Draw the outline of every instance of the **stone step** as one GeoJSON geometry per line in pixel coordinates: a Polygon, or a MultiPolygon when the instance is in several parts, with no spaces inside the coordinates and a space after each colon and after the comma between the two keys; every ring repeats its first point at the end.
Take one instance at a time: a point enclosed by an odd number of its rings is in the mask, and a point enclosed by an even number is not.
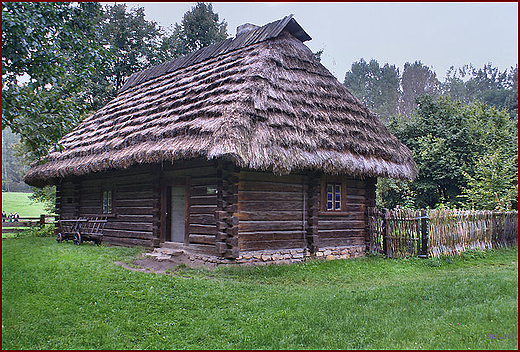
{"type": "Polygon", "coordinates": [[[157,253],[151,252],[153,253],[147,253],[144,255],[149,256],[156,260],[160,261],[165,260],[169,260],[171,259],[171,255],[167,255],[162,253],[157,253]]]}
{"type": "Polygon", "coordinates": [[[179,249],[166,248],[158,247],[160,248],[155,248],[154,251],[156,253],[161,253],[167,255],[176,256],[181,255],[185,253],[183,250],[179,249]]]}
{"type": "Polygon", "coordinates": [[[165,242],[163,243],[162,243],[160,248],[176,249],[180,250],[184,249],[184,245],[183,243],[173,242],[165,242]]]}

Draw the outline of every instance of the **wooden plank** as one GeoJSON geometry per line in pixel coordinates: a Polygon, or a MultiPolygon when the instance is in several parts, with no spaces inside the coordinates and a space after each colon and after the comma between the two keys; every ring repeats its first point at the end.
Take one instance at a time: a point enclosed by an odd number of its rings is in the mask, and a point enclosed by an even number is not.
{"type": "Polygon", "coordinates": [[[241,221],[238,225],[240,232],[263,231],[302,231],[302,220],[298,221],[241,221]]]}
{"type": "Polygon", "coordinates": [[[102,189],[101,186],[95,186],[97,187],[92,186],[90,187],[86,187],[82,185],[81,188],[81,190],[84,196],[86,196],[91,197],[91,198],[101,194],[102,189]]]}
{"type": "MultiPolygon", "coordinates": [[[[216,189],[217,187],[216,183],[215,185],[194,186],[191,187],[191,196],[208,196],[208,188],[212,188],[216,189]]],[[[217,196],[215,195],[214,195],[215,197],[217,196]]]]}
{"type": "Polygon", "coordinates": [[[217,210],[217,206],[215,205],[191,205],[189,208],[190,217],[192,213],[193,214],[210,214],[214,215],[215,211],[217,210]]]}
{"type": "Polygon", "coordinates": [[[206,167],[211,166],[216,169],[217,165],[217,160],[209,160],[202,158],[196,158],[198,159],[180,160],[174,160],[173,163],[164,162],[162,166],[164,172],[168,172],[178,170],[188,170],[196,168],[202,168],[206,167]]]}
{"type": "MultiPolygon", "coordinates": [[[[119,192],[116,190],[114,195],[114,199],[115,201],[128,200],[143,199],[147,199],[151,197],[153,193],[150,192],[152,191],[143,191],[123,192],[119,192]]],[[[138,187],[134,186],[135,189],[139,189],[138,187]]]]}
{"type": "Polygon", "coordinates": [[[132,222],[112,221],[112,220],[105,225],[105,229],[121,230],[136,231],[143,231],[150,232],[153,230],[153,226],[152,222],[142,222],[140,223],[136,222],[132,222]]]}
{"type": "MultiPolygon", "coordinates": [[[[115,198],[114,200],[114,204],[116,208],[121,207],[152,207],[156,205],[157,199],[146,198],[128,199],[121,199],[115,198]]],[[[101,206],[101,202],[100,200],[99,206],[100,208],[101,206]]]]}
{"type": "Polygon", "coordinates": [[[81,182],[81,185],[87,187],[95,187],[101,184],[108,182],[118,185],[118,187],[130,186],[141,183],[149,183],[145,180],[150,180],[151,176],[152,176],[150,172],[141,172],[136,174],[128,175],[116,175],[108,173],[103,173],[97,174],[97,178],[92,178],[88,179],[84,178],[81,182]]]}
{"type": "Polygon", "coordinates": [[[117,220],[123,222],[150,222],[154,219],[152,214],[144,214],[146,215],[138,214],[134,215],[130,214],[117,214],[117,220]]]}
{"type": "Polygon", "coordinates": [[[81,214],[91,214],[102,213],[102,209],[101,205],[97,205],[99,206],[91,207],[81,206],[80,209],[81,214]]]}
{"type": "Polygon", "coordinates": [[[207,196],[194,196],[190,197],[191,206],[192,205],[216,205],[217,203],[217,199],[216,195],[209,195],[207,196]]]}
{"type": "Polygon", "coordinates": [[[163,178],[173,178],[190,176],[191,177],[199,177],[216,176],[216,166],[199,166],[197,167],[190,167],[165,171],[163,173],[163,178]]]}
{"type": "Polygon", "coordinates": [[[262,231],[250,232],[239,232],[239,236],[240,240],[245,241],[253,241],[284,240],[303,241],[304,235],[301,230],[299,231],[268,231],[260,232],[262,231]]]}
{"type": "Polygon", "coordinates": [[[217,255],[216,249],[215,245],[201,244],[189,244],[184,246],[191,251],[198,253],[203,253],[213,255],[217,255]]]}
{"type": "Polygon", "coordinates": [[[277,192],[245,191],[239,191],[238,198],[239,198],[239,202],[244,201],[255,201],[259,200],[273,202],[302,202],[303,196],[302,192],[277,192]]]}
{"type": "Polygon", "coordinates": [[[250,181],[240,180],[238,184],[239,192],[251,191],[274,192],[297,192],[302,193],[302,184],[292,184],[273,182],[250,181]]]}
{"type": "Polygon", "coordinates": [[[98,198],[84,198],[83,197],[81,206],[84,207],[89,207],[97,206],[101,207],[101,202],[102,204],[101,197],[96,197],[98,198]]]}
{"type": "Polygon", "coordinates": [[[207,235],[193,234],[189,233],[189,239],[188,237],[189,243],[200,244],[213,244],[213,246],[216,242],[216,236],[207,235]]]}
{"type": "Polygon", "coordinates": [[[123,230],[115,230],[108,228],[108,223],[105,227],[104,231],[104,235],[107,236],[119,238],[126,238],[131,239],[129,238],[142,239],[151,239],[153,238],[153,234],[152,232],[148,232],[123,230]]]}
{"type": "Polygon", "coordinates": [[[333,230],[354,229],[365,229],[365,220],[346,220],[340,219],[335,221],[327,220],[319,220],[319,230],[333,230]]]}
{"type": "Polygon", "coordinates": [[[347,192],[346,198],[347,204],[350,203],[350,204],[354,203],[364,203],[366,200],[364,195],[358,195],[348,194],[347,192]]]}
{"type": "Polygon", "coordinates": [[[216,225],[216,220],[214,215],[210,214],[194,214],[190,216],[190,222],[191,224],[210,225],[216,225]]]}
{"type": "Polygon", "coordinates": [[[259,201],[239,201],[238,208],[238,212],[247,211],[292,211],[302,211],[303,206],[303,202],[278,202],[258,200],[259,201]]]}
{"type": "Polygon", "coordinates": [[[240,221],[250,221],[261,220],[268,221],[266,220],[277,221],[284,220],[293,221],[297,221],[302,219],[302,210],[296,211],[249,211],[245,210],[236,214],[240,221]]]}
{"type": "Polygon", "coordinates": [[[293,174],[287,175],[277,176],[270,172],[247,171],[241,170],[239,176],[240,182],[245,181],[256,181],[269,182],[282,183],[301,184],[303,179],[303,175],[297,175],[293,174]]]}
{"type": "Polygon", "coordinates": [[[365,208],[366,210],[366,205],[365,203],[359,204],[351,204],[347,203],[346,205],[346,209],[345,210],[340,212],[326,211],[320,211],[319,214],[320,219],[326,217],[338,217],[345,216],[350,213],[356,213],[364,214],[365,208]]]}
{"type": "Polygon", "coordinates": [[[366,185],[365,181],[362,180],[352,179],[347,178],[346,181],[347,188],[354,188],[361,189],[365,189],[366,185]]]}
{"type": "Polygon", "coordinates": [[[361,212],[350,212],[334,213],[322,212],[324,213],[319,213],[319,217],[320,221],[330,221],[351,220],[355,220],[364,221],[365,219],[365,214],[361,212]]]}
{"type": "Polygon", "coordinates": [[[331,247],[338,246],[336,247],[343,246],[357,246],[364,245],[364,237],[346,238],[321,238],[320,236],[319,243],[320,243],[320,247],[331,247]]]}
{"type": "Polygon", "coordinates": [[[366,192],[364,188],[358,188],[348,187],[348,185],[347,184],[346,193],[348,195],[354,195],[361,196],[365,196],[366,192]]]}
{"type": "Polygon", "coordinates": [[[218,184],[219,179],[216,177],[205,177],[195,178],[195,177],[190,180],[192,186],[199,186],[210,185],[214,185],[218,184]]]}
{"type": "Polygon", "coordinates": [[[129,215],[127,214],[134,215],[152,215],[159,210],[158,208],[146,207],[118,207],[116,208],[117,214],[122,214],[129,215]]]}
{"type": "Polygon", "coordinates": [[[323,230],[319,229],[318,232],[319,238],[320,236],[320,241],[324,238],[349,238],[358,237],[363,239],[364,241],[364,229],[353,229],[331,230],[323,230]]]}
{"type": "Polygon", "coordinates": [[[214,225],[204,225],[190,224],[189,227],[189,233],[200,234],[207,234],[216,235],[217,233],[217,227],[214,225]]]}

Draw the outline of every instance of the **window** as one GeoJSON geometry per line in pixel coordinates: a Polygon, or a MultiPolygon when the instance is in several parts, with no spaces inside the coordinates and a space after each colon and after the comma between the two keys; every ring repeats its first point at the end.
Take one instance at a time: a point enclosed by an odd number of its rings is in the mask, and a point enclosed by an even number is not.
{"type": "Polygon", "coordinates": [[[342,201],[341,196],[342,192],[341,191],[342,185],[338,183],[327,183],[326,186],[326,210],[329,211],[340,211],[341,209],[341,205],[342,201]]]}
{"type": "Polygon", "coordinates": [[[102,212],[105,214],[109,214],[113,212],[113,191],[111,190],[104,190],[103,192],[102,205],[102,212]]]}

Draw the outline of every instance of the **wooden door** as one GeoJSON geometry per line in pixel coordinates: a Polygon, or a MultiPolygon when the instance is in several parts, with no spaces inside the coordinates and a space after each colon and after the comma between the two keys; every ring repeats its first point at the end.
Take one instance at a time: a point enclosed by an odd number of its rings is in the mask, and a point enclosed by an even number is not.
{"type": "Polygon", "coordinates": [[[186,216],[185,212],[186,204],[186,190],[184,186],[172,186],[168,188],[170,188],[171,198],[170,202],[171,206],[169,214],[171,214],[169,221],[170,221],[170,241],[174,242],[185,243],[185,222],[186,216]]]}

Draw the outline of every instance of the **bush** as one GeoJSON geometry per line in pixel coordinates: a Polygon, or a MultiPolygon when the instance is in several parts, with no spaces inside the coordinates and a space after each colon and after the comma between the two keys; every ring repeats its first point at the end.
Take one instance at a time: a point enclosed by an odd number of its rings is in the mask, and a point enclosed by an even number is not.
{"type": "Polygon", "coordinates": [[[54,235],[55,224],[46,224],[43,228],[35,227],[30,228],[23,232],[23,236],[32,237],[53,237],[54,235]]]}

